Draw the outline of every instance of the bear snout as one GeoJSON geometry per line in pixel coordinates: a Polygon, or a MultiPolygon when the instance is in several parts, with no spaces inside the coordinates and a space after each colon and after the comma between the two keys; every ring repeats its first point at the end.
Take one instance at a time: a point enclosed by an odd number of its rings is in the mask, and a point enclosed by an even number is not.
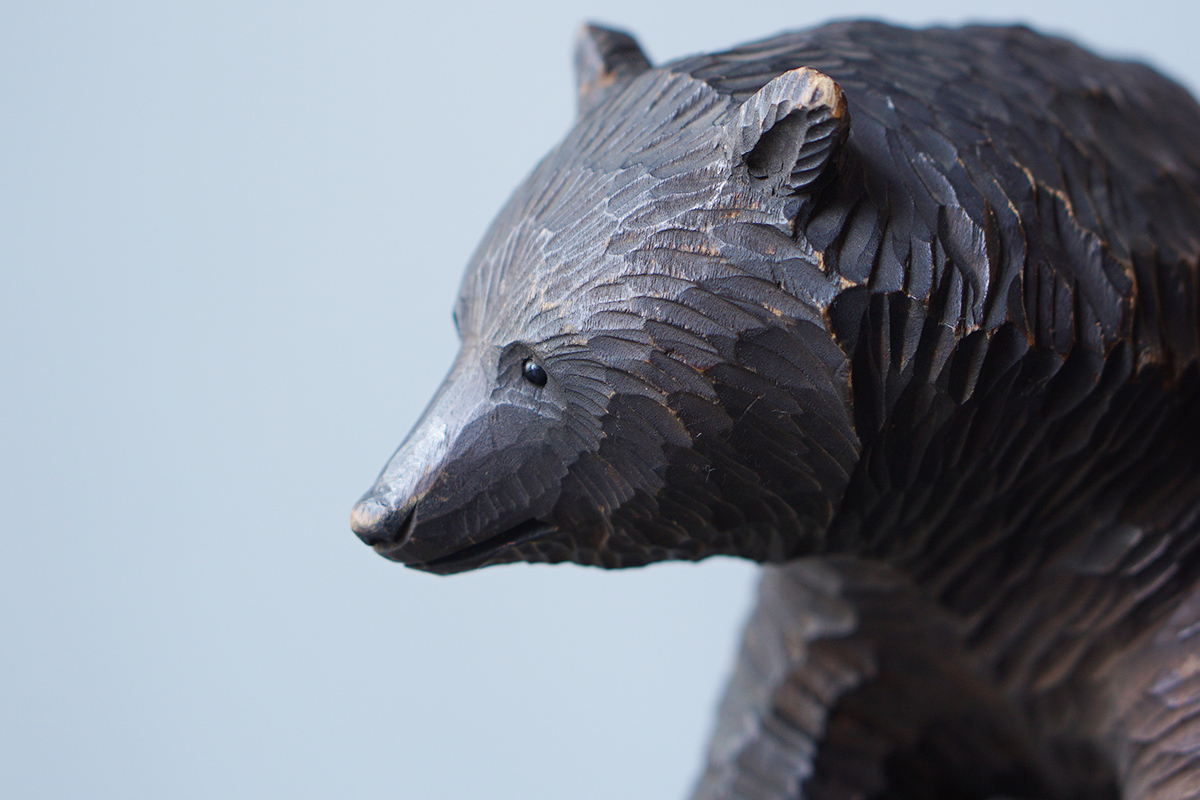
{"type": "Polygon", "coordinates": [[[384,548],[393,549],[403,545],[410,535],[416,506],[415,502],[409,503],[399,509],[393,508],[381,502],[372,494],[368,493],[354,507],[351,513],[351,528],[365,544],[376,549],[384,548]]]}

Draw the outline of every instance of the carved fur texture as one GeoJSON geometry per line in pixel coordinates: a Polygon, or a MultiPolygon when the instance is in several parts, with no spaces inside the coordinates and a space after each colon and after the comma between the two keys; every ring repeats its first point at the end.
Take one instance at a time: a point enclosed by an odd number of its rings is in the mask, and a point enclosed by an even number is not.
{"type": "Polygon", "coordinates": [[[455,314],[463,346],[441,390],[353,514],[353,529],[382,555],[420,569],[446,574],[511,561],[573,562],[612,568],[726,553],[769,564],[734,679],[723,705],[697,798],[1200,798],[1200,106],[1180,87],[1143,65],[1110,61],[1025,28],[908,29],[849,21],[653,67],[628,34],[587,26],[576,53],[580,100],[577,124],[513,195],[468,265],[455,314]]]}

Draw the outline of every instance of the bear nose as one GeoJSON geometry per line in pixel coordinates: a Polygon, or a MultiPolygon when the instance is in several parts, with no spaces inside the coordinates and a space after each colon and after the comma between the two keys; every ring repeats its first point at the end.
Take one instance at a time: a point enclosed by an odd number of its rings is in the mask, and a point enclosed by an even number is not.
{"type": "Polygon", "coordinates": [[[380,502],[375,496],[369,495],[360,500],[354,507],[351,514],[351,528],[366,545],[374,547],[381,545],[396,546],[403,544],[411,530],[411,524],[415,511],[415,503],[409,503],[398,510],[380,502]]]}

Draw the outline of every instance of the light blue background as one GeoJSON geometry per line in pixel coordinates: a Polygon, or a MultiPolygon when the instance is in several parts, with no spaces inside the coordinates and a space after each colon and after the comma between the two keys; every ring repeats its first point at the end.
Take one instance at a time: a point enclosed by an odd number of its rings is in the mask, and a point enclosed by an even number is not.
{"type": "Polygon", "coordinates": [[[1079,38],[1104,52],[1148,59],[1194,88],[1200,85],[1200,11],[1194,2],[817,3],[719,2],[376,3],[8,3],[0,7],[0,794],[3,798],[681,798],[697,775],[713,710],[752,596],[753,566],[730,560],[611,573],[568,567],[506,567],[440,580],[377,558],[347,530],[348,511],[404,435],[449,364],[455,345],[449,314],[461,269],[485,226],[518,181],[569,126],[574,105],[570,41],[585,18],[629,26],[657,62],[839,17],[874,16],[911,23],[1018,18],[1079,38]]]}

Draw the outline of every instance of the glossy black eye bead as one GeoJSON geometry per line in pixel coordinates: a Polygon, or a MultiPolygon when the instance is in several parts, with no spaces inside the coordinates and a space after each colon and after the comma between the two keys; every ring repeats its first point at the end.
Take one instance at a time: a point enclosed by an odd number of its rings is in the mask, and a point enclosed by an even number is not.
{"type": "Polygon", "coordinates": [[[545,370],[531,359],[526,359],[523,363],[522,368],[522,372],[525,379],[536,386],[545,386],[548,380],[548,376],[545,370]]]}

